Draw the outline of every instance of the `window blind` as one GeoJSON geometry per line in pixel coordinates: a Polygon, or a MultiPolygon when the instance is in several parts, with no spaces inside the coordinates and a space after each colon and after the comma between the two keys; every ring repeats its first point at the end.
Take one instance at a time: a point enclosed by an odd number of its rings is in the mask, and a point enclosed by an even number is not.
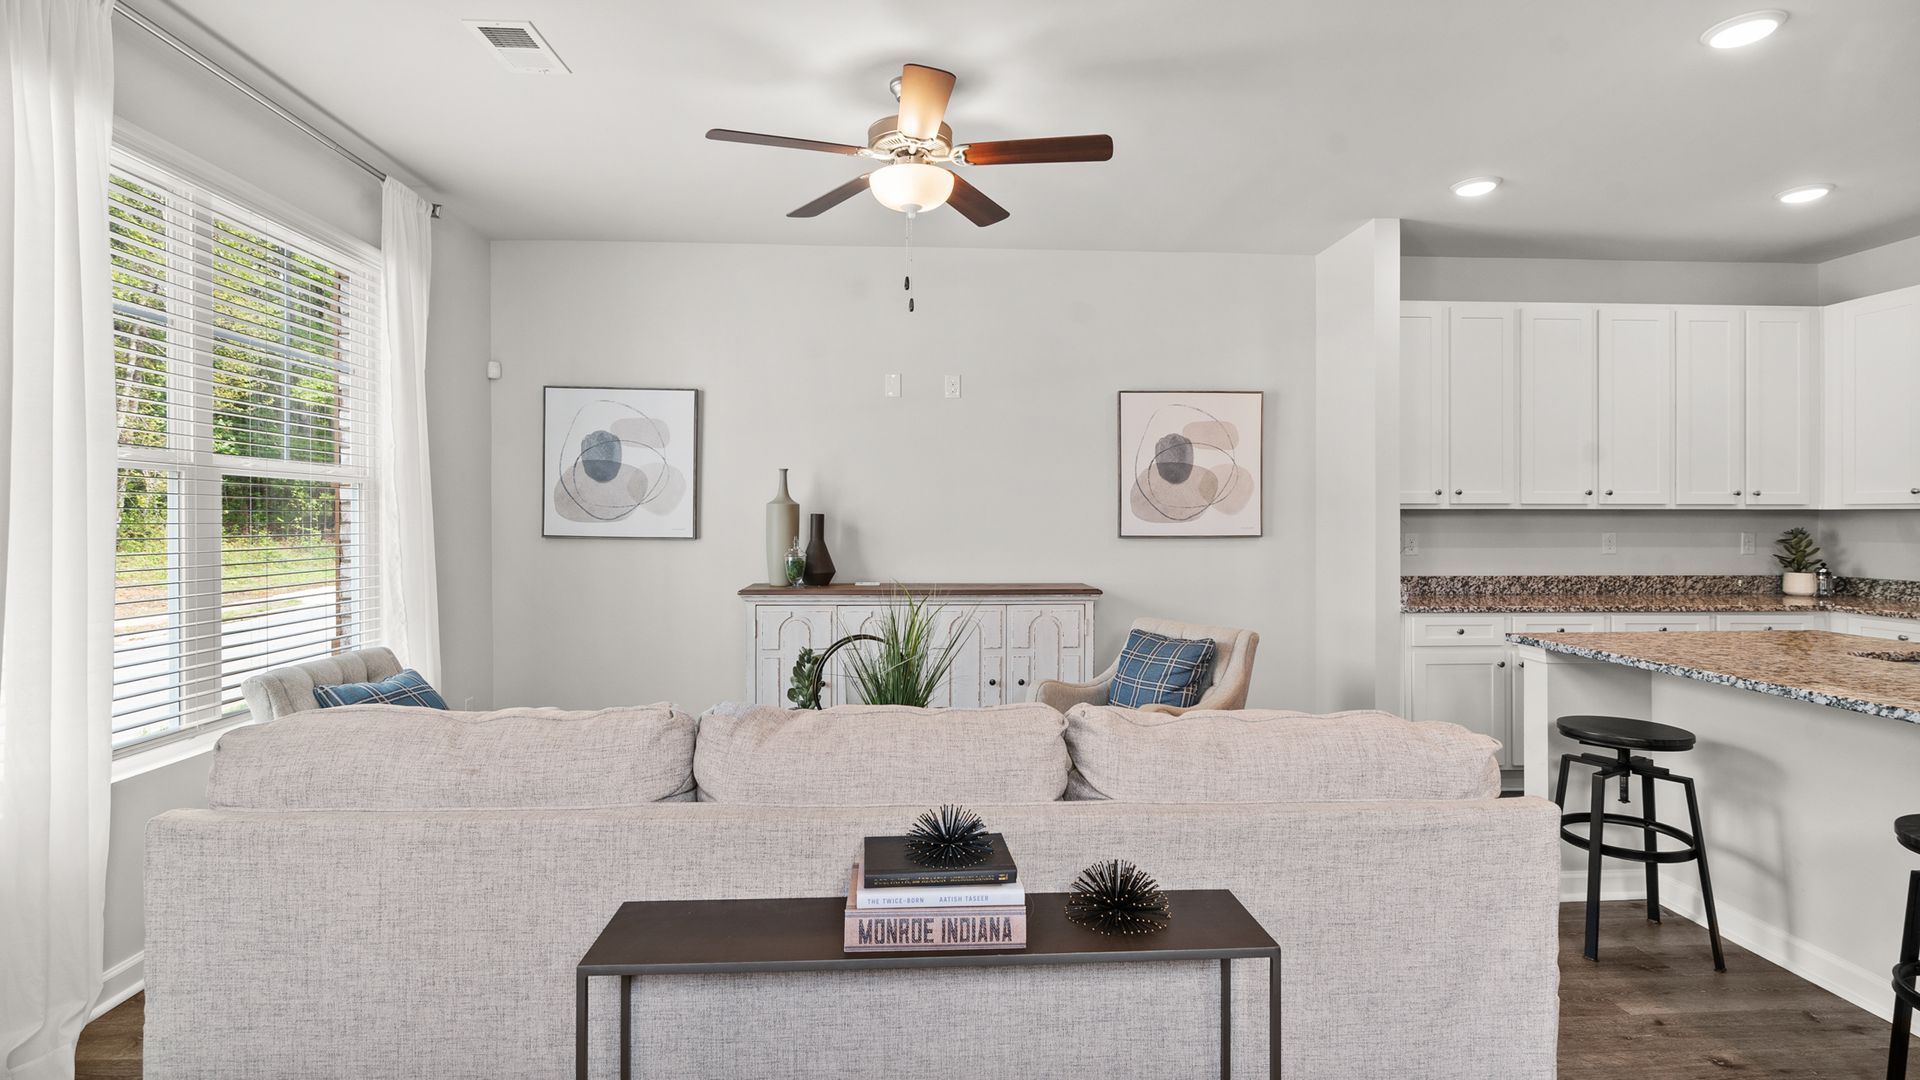
{"type": "Polygon", "coordinates": [[[111,252],[119,456],[114,643],[113,733],[116,748],[180,733],[243,713],[240,683],[251,674],[379,640],[370,440],[378,343],[379,272],[370,261],[224,196],[169,168],[116,147],[107,208],[111,252]]]}

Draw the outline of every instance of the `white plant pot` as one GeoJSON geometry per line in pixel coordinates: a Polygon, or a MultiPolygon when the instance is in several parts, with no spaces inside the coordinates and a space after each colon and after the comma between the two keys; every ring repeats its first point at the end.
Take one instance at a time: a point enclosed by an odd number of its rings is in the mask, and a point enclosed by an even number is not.
{"type": "Polygon", "coordinates": [[[1787,596],[1808,597],[1815,596],[1817,592],[1817,577],[1815,573],[1790,573],[1782,574],[1782,593],[1787,596]]]}

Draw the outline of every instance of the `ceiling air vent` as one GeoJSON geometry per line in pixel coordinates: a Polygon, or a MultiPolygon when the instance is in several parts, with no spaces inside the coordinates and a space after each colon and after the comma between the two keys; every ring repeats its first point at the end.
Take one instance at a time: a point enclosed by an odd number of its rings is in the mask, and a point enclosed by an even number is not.
{"type": "Polygon", "coordinates": [[[509,71],[525,74],[567,74],[571,71],[559,58],[531,22],[498,20],[468,20],[464,23],[484,42],[489,50],[509,71]]]}

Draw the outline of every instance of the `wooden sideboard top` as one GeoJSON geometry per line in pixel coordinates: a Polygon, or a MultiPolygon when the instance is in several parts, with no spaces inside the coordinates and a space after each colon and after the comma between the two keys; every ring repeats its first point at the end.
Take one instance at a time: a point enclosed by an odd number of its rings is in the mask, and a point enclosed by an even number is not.
{"type": "Polygon", "coordinates": [[[905,588],[917,597],[947,598],[993,596],[1050,596],[1099,597],[1103,590],[1083,583],[886,583],[874,585],[862,585],[839,583],[817,587],[797,587],[759,583],[739,589],[738,596],[752,599],[779,598],[798,600],[811,597],[826,601],[851,597],[885,597],[905,588]]]}

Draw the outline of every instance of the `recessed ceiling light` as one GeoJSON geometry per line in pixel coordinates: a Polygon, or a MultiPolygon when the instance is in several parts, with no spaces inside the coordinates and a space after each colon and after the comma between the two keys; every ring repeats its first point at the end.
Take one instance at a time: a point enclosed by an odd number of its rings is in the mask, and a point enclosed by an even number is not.
{"type": "Polygon", "coordinates": [[[1791,188],[1776,194],[1777,201],[1787,204],[1803,204],[1817,201],[1824,198],[1834,190],[1834,185],[1822,183],[1791,188]]]}
{"type": "Polygon", "coordinates": [[[1773,34],[1788,18],[1787,12],[1780,10],[1763,10],[1740,15],[1721,22],[1709,28],[1701,37],[1701,42],[1715,49],[1732,49],[1751,45],[1773,34]]]}
{"type": "Polygon", "coordinates": [[[1501,178],[1492,176],[1465,179],[1452,185],[1451,190],[1458,196],[1465,198],[1477,198],[1489,194],[1501,184],[1501,178]]]}

